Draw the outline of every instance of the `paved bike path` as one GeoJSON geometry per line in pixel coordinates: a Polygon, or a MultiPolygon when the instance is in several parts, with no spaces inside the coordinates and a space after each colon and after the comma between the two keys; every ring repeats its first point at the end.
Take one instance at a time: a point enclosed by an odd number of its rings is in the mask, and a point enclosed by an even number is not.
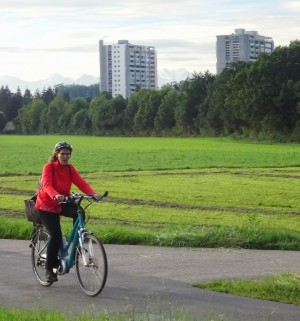
{"type": "Polygon", "coordinates": [[[89,298],[78,287],[74,269],[67,275],[59,277],[59,281],[48,288],[40,286],[34,278],[31,268],[29,242],[13,240],[0,240],[1,267],[0,272],[0,305],[12,307],[33,307],[38,306],[78,313],[91,310],[98,312],[105,310],[111,313],[121,313],[125,311],[138,314],[143,312],[149,315],[166,316],[167,320],[178,308],[193,316],[195,320],[207,320],[209,315],[224,315],[224,320],[249,320],[253,321],[263,320],[300,321],[300,307],[261,300],[245,298],[226,294],[203,290],[191,287],[192,283],[224,278],[249,278],[289,271],[300,272],[300,251],[266,251],[244,250],[168,248],[142,246],[106,245],[109,268],[108,280],[105,288],[101,294],[95,298],[89,298]]]}

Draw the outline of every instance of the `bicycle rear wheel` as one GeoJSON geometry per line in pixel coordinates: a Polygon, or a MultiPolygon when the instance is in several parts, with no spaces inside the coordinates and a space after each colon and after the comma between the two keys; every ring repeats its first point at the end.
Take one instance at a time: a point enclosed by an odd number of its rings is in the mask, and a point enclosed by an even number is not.
{"type": "Polygon", "coordinates": [[[89,234],[85,235],[83,248],[82,250],[79,244],[75,255],[75,259],[76,273],[79,284],[81,288],[87,295],[91,296],[95,296],[99,294],[103,289],[105,285],[107,277],[107,259],[105,250],[100,240],[93,235],[89,234]]]}
{"type": "Polygon", "coordinates": [[[48,232],[45,227],[42,226],[38,227],[32,241],[32,250],[31,254],[32,266],[34,274],[37,280],[41,285],[45,286],[49,286],[53,283],[46,280],[45,274],[46,270],[45,267],[47,255],[47,243],[50,237],[49,233],[48,232]]]}

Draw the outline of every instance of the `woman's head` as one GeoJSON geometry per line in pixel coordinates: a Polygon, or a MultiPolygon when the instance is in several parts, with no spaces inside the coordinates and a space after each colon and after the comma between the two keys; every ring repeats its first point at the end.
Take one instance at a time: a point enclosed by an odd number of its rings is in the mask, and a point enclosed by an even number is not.
{"type": "Polygon", "coordinates": [[[68,142],[62,141],[64,142],[59,142],[56,144],[55,145],[53,154],[50,159],[51,162],[57,161],[57,160],[63,165],[67,165],[72,152],[72,146],[68,142]]]}

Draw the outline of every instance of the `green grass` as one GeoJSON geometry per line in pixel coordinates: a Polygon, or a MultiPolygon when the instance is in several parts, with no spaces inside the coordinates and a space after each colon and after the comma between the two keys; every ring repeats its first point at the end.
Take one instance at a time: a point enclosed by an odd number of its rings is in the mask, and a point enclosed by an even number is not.
{"type": "MultiPolygon", "coordinates": [[[[86,179],[100,193],[108,190],[110,194],[106,202],[100,205],[96,204],[90,208],[90,225],[97,236],[108,243],[145,244],[168,246],[219,247],[237,247],[267,249],[287,249],[300,250],[300,200],[298,196],[300,188],[300,167],[289,167],[300,159],[298,145],[290,145],[276,144],[272,145],[247,143],[228,139],[168,138],[68,137],[46,136],[0,136],[0,148],[9,152],[0,154],[0,199],[1,221],[5,223],[0,228],[0,237],[10,238],[29,238],[31,226],[24,218],[24,198],[31,196],[35,191],[41,168],[48,157],[55,142],[64,139],[73,143],[74,149],[72,161],[86,179]]],[[[64,227],[68,234],[70,223],[64,222],[64,227]]]]}
{"type": "MultiPolygon", "coordinates": [[[[195,319],[189,315],[189,313],[183,311],[173,307],[169,306],[170,311],[161,308],[160,304],[148,305],[146,313],[139,313],[133,306],[131,311],[130,307],[126,307],[126,312],[114,314],[109,314],[105,311],[98,313],[89,310],[89,312],[79,314],[75,314],[70,312],[62,312],[55,310],[37,308],[31,309],[21,309],[0,307],[0,321],[67,321],[147,321],[151,320],[160,321],[191,321],[195,319]]],[[[201,320],[205,321],[226,321],[227,319],[222,316],[210,313],[201,320]]]]}
{"type": "Polygon", "coordinates": [[[230,281],[226,280],[220,280],[207,283],[197,283],[193,286],[214,291],[223,292],[236,295],[254,298],[272,301],[297,305],[300,305],[300,273],[283,273],[281,274],[268,276],[260,279],[250,280],[234,280],[230,281]]]}
{"type": "Polygon", "coordinates": [[[300,149],[298,144],[258,144],[234,140],[227,138],[154,138],[150,137],[140,138],[116,137],[57,136],[8,136],[0,135],[0,175],[40,173],[43,163],[48,160],[56,141],[66,140],[72,143],[74,148],[72,160],[82,172],[117,171],[171,169],[227,168],[266,167],[288,167],[300,165],[300,149]]]}
{"type": "MultiPolygon", "coordinates": [[[[96,313],[90,312],[78,314],[48,310],[39,308],[31,309],[25,309],[3,308],[0,307],[0,321],[50,321],[100,321],[128,321],[132,320],[138,321],[149,320],[150,315],[142,315],[135,312],[132,316],[125,313],[119,314],[108,314],[105,310],[101,313],[96,313]]],[[[172,316],[172,320],[177,321],[184,321],[193,320],[191,319],[179,314],[172,316]]],[[[156,320],[169,320],[169,318],[164,318],[163,315],[157,317],[156,320]]]]}
{"type": "MultiPolygon", "coordinates": [[[[87,226],[92,226],[93,231],[106,243],[145,244],[168,246],[217,247],[232,247],[300,250],[300,223],[299,219],[300,207],[298,195],[300,182],[298,178],[300,169],[296,168],[280,169],[247,169],[243,170],[228,169],[218,170],[214,169],[194,170],[112,172],[85,174],[85,178],[99,191],[110,190],[110,195],[104,204],[95,204],[90,207],[90,220],[87,226]]],[[[34,193],[38,176],[8,176],[1,178],[0,206],[2,219],[4,223],[0,228],[0,237],[11,238],[29,238],[31,226],[24,218],[23,199],[34,193]]],[[[64,223],[65,231],[70,231],[70,224],[64,223]]]]}
{"type": "Polygon", "coordinates": [[[117,321],[123,319],[119,317],[110,317],[107,313],[103,312],[104,313],[98,315],[94,315],[91,313],[82,314],[77,316],[73,314],[50,310],[38,308],[32,309],[22,309],[8,308],[0,307],[0,321],[8,321],[6,320],[15,321],[66,321],[117,321]]]}

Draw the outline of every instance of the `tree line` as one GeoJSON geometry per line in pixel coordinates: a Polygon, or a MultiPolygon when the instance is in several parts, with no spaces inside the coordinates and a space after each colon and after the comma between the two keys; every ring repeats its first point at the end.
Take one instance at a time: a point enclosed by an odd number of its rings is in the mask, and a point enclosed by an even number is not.
{"type": "Polygon", "coordinates": [[[71,96],[58,87],[54,90],[50,88],[32,96],[29,90],[25,90],[24,95],[19,90],[13,95],[6,86],[0,89],[0,131],[7,121],[13,121],[19,134],[47,134],[114,135],[148,135],[165,136],[169,135],[196,136],[232,136],[255,139],[285,141],[300,141],[300,41],[296,40],[285,46],[278,47],[270,54],[261,53],[255,62],[237,62],[219,75],[214,75],[208,72],[195,74],[185,80],[168,84],[157,90],[140,89],[125,100],[121,95],[113,98],[106,93],[99,94],[95,88],[90,88],[90,95],[71,96]]]}

